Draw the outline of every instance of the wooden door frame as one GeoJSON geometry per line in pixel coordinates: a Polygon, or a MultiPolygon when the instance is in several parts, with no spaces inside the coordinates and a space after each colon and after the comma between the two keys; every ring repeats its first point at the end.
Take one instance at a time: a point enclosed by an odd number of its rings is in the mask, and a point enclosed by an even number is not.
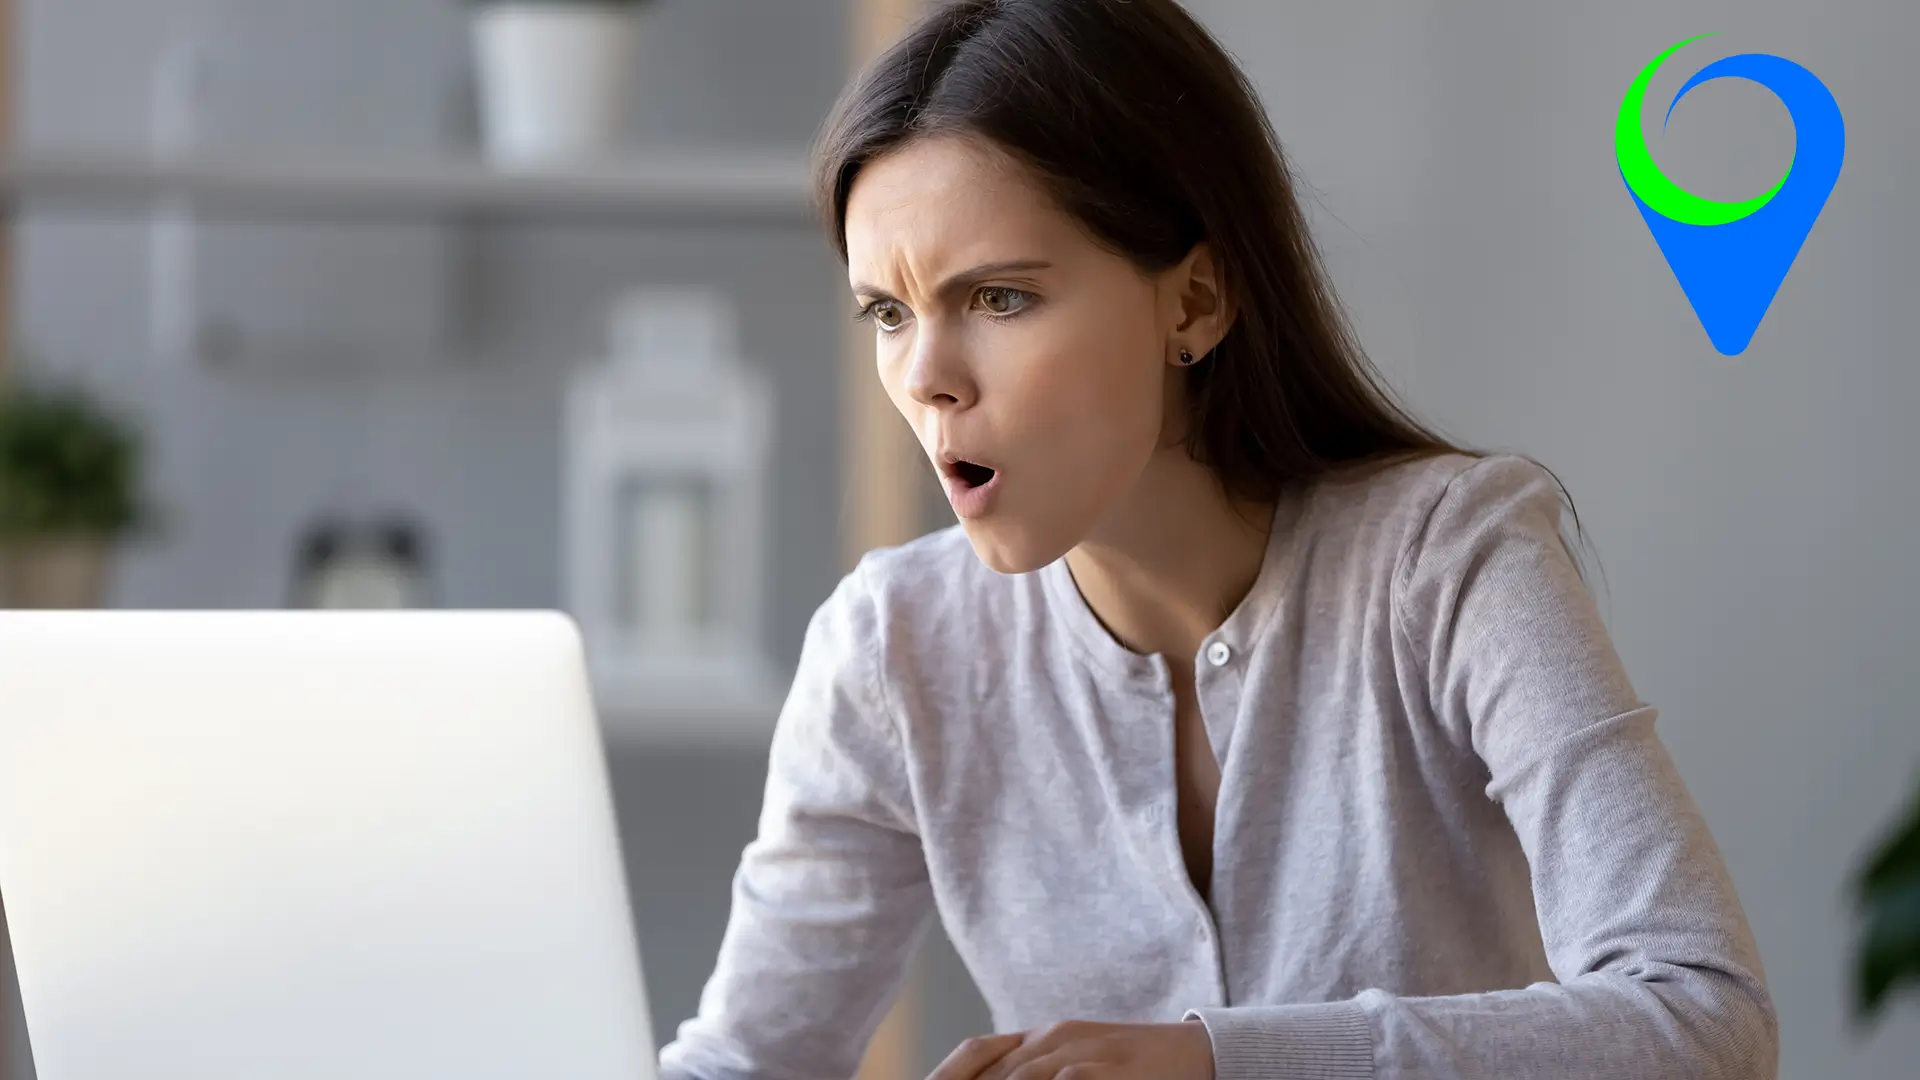
{"type": "MultiPolygon", "coordinates": [[[[886,396],[875,374],[872,330],[849,323],[844,350],[842,450],[846,497],[843,518],[843,561],[848,569],[867,551],[908,541],[925,531],[920,487],[927,482],[919,450],[909,431],[886,396]]],[[[852,48],[856,71],[896,40],[923,5],[923,0],[852,0],[852,48]]]]}
{"type": "MultiPolygon", "coordinates": [[[[876,375],[873,330],[848,321],[844,348],[842,450],[846,497],[843,521],[843,561],[849,570],[867,550],[906,542],[924,532],[920,485],[925,483],[920,448],[887,397],[876,375]]],[[[870,1044],[856,1080],[914,1080],[919,1076],[921,1013],[921,966],[917,958],[910,968],[905,985],[870,1044]]],[[[851,0],[852,55],[857,71],[899,37],[923,5],[923,0],[851,0]]]]}

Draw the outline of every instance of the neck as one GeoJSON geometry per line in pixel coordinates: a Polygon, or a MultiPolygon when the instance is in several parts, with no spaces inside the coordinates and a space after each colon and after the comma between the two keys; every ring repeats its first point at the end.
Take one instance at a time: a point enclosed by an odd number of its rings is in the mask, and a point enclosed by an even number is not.
{"type": "Polygon", "coordinates": [[[1190,664],[1202,640],[1226,619],[1252,589],[1263,563],[1274,507],[1231,498],[1211,471],[1193,461],[1181,447],[1158,452],[1122,504],[1086,539],[1065,556],[1073,578],[1091,610],[1122,645],[1142,654],[1162,654],[1178,665],[1190,664]]]}

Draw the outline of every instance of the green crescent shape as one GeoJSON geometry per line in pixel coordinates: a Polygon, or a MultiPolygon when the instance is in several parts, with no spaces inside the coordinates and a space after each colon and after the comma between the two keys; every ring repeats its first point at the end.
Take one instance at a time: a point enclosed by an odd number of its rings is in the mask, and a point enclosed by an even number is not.
{"type": "Polygon", "coordinates": [[[1737,202],[1723,202],[1694,195],[1677,186],[1661,172],[1645,142],[1641,118],[1645,94],[1655,73],[1670,56],[1691,42],[1715,35],[1708,33],[1683,40],[1665,50],[1640,72],[1632,83],[1623,102],[1616,123],[1616,154],[1622,174],[1631,191],[1649,208],[1667,218],[1685,224],[1709,226],[1732,222],[1753,214],[1766,205],[1783,186],[1793,166],[1763,195],[1737,202]]]}

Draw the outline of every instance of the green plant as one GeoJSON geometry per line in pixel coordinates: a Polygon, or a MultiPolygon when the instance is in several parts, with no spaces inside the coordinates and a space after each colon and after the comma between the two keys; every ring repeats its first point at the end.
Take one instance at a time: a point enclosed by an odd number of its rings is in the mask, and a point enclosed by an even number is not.
{"type": "Polygon", "coordinates": [[[1902,983],[1920,983],[1920,789],[1897,824],[1867,862],[1855,884],[1856,899],[1861,909],[1864,924],[1855,963],[1857,1017],[1872,1018],[1902,983]]]}
{"type": "Polygon", "coordinates": [[[27,384],[0,393],[0,540],[67,535],[118,537],[142,525],[146,518],[138,491],[142,446],[134,427],[83,390],[27,384]]]}

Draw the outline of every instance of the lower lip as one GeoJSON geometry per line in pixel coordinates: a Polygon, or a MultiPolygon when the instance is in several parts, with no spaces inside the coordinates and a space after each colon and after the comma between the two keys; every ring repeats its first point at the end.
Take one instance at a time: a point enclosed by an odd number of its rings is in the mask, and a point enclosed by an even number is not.
{"type": "Polygon", "coordinates": [[[1004,473],[996,471],[992,479],[983,485],[969,486],[957,477],[951,476],[943,477],[943,485],[948,498],[956,514],[962,518],[978,518],[987,514],[996,500],[1004,473]]]}

